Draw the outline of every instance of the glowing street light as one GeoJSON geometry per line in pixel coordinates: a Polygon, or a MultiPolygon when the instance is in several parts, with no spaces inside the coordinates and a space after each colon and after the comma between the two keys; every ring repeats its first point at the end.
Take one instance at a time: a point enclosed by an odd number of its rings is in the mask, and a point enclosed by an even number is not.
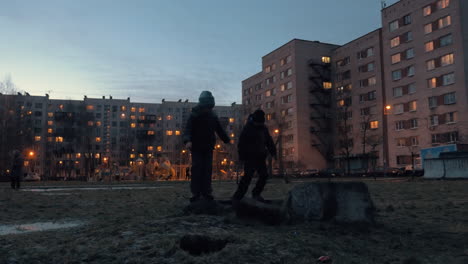
{"type": "Polygon", "coordinates": [[[35,155],[34,151],[31,151],[27,154],[31,157],[33,157],[35,155]]]}
{"type": "Polygon", "coordinates": [[[279,134],[280,130],[279,129],[275,129],[274,132],[275,134],[279,134]]]}

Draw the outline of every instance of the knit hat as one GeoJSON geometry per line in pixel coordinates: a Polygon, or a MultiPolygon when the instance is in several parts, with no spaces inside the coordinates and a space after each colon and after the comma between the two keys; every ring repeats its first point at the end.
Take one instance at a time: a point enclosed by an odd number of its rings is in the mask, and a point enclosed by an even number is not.
{"type": "Polygon", "coordinates": [[[265,115],[264,111],[263,111],[259,109],[255,111],[252,115],[252,120],[255,122],[260,123],[264,123],[265,121],[265,115]]]}
{"type": "Polygon", "coordinates": [[[202,91],[202,92],[199,97],[199,106],[204,107],[210,108],[210,109],[214,107],[215,105],[215,100],[211,92],[209,91],[202,91]]]}

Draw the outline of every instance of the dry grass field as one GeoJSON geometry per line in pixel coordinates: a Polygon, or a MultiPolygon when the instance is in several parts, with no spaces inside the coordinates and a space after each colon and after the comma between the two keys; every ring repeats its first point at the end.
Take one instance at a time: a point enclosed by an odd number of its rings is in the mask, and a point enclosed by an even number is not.
{"type": "MultiPolygon", "coordinates": [[[[251,220],[239,220],[231,213],[221,216],[183,216],[182,212],[190,196],[188,182],[167,182],[145,183],[145,185],[158,188],[149,189],[109,190],[62,190],[50,192],[11,191],[6,183],[0,184],[0,225],[14,225],[53,221],[81,221],[84,225],[74,228],[0,236],[0,263],[277,263],[316,263],[317,258],[324,255],[331,256],[334,264],[397,263],[463,264],[468,262],[468,181],[409,181],[398,179],[365,180],[377,209],[377,226],[362,229],[351,226],[342,226],[332,223],[314,222],[291,225],[270,226],[251,220]],[[220,251],[199,256],[191,255],[179,247],[179,240],[186,234],[205,234],[228,240],[227,245],[220,251]]],[[[282,199],[296,183],[286,184],[278,180],[272,180],[267,186],[264,196],[271,199],[282,199]]],[[[217,199],[229,199],[236,186],[235,182],[215,182],[213,185],[217,199]]],[[[73,183],[51,183],[26,183],[25,187],[45,185],[66,186],[99,186],[99,184],[73,183]]]]}

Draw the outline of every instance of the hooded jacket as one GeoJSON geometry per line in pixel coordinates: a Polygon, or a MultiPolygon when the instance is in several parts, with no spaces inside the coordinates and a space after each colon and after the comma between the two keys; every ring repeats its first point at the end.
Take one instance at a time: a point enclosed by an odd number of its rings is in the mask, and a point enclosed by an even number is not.
{"type": "Polygon", "coordinates": [[[253,124],[252,120],[249,120],[242,130],[239,141],[238,146],[239,159],[243,161],[257,159],[265,159],[268,153],[275,158],[276,155],[276,148],[272,138],[269,133],[268,128],[264,125],[260,125],[258,126],[253,124]]]}
{"type": "Polygon", "coordinates": [[[202,151],[213,150],[216,142],[216,138],[215,133],[220,137],[223,142],[228,143],[230,140],[226,133],[222,127],[217,116],[211,109],[208,111],[203,111],[201,106],[198,105],[192,109],[192,112],[187,122],[184,133],[184,144],[188,142],[192,142],[192,150],[197,151],[202,151]]]}

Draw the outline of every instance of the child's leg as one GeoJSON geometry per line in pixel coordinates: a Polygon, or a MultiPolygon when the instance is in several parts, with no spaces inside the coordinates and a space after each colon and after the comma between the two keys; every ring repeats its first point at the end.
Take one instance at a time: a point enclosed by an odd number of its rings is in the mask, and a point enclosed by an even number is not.
{"type": "Polygon", "coordinates": [[[239,184],[237,190],[233,196],[233,199],[237,200],[241,200],[244,196],[245,194],[248,190],[249,185],[252,179],[252,177],[255,172],[255,163],[251,161],[245,161],[244,166],[244,175],[241,179],[239,184]]]}
{"type": "Polygon", "coordinates": [[[191,180],[191,184],[190,184],[193,197],[195,197],[200,196],[201,192],[201,180],[203,173],[203,153],[195,151],[192,151],[192,161],[191,176],[192,174],[191,180]]]}
{"type": "Polygon", "coordinates": [[[254,189],[252,190],[252,194],[253,196],[257,196],[260,195],[264,188],[266,184],[268,177],[268,173],[266,164],[265,160],[260,160],[256,162],[256,169],[258,173],[259,177],[256,183],[256,185],[254,189]]]}
{"type": "Polygon", "coordinates": [[[201,194],[205,196],[212,196],[212,168],[213,156],[213,152],[214,151],[211,150],[203,152],[203,172],[201,182],[201,194]]]}

